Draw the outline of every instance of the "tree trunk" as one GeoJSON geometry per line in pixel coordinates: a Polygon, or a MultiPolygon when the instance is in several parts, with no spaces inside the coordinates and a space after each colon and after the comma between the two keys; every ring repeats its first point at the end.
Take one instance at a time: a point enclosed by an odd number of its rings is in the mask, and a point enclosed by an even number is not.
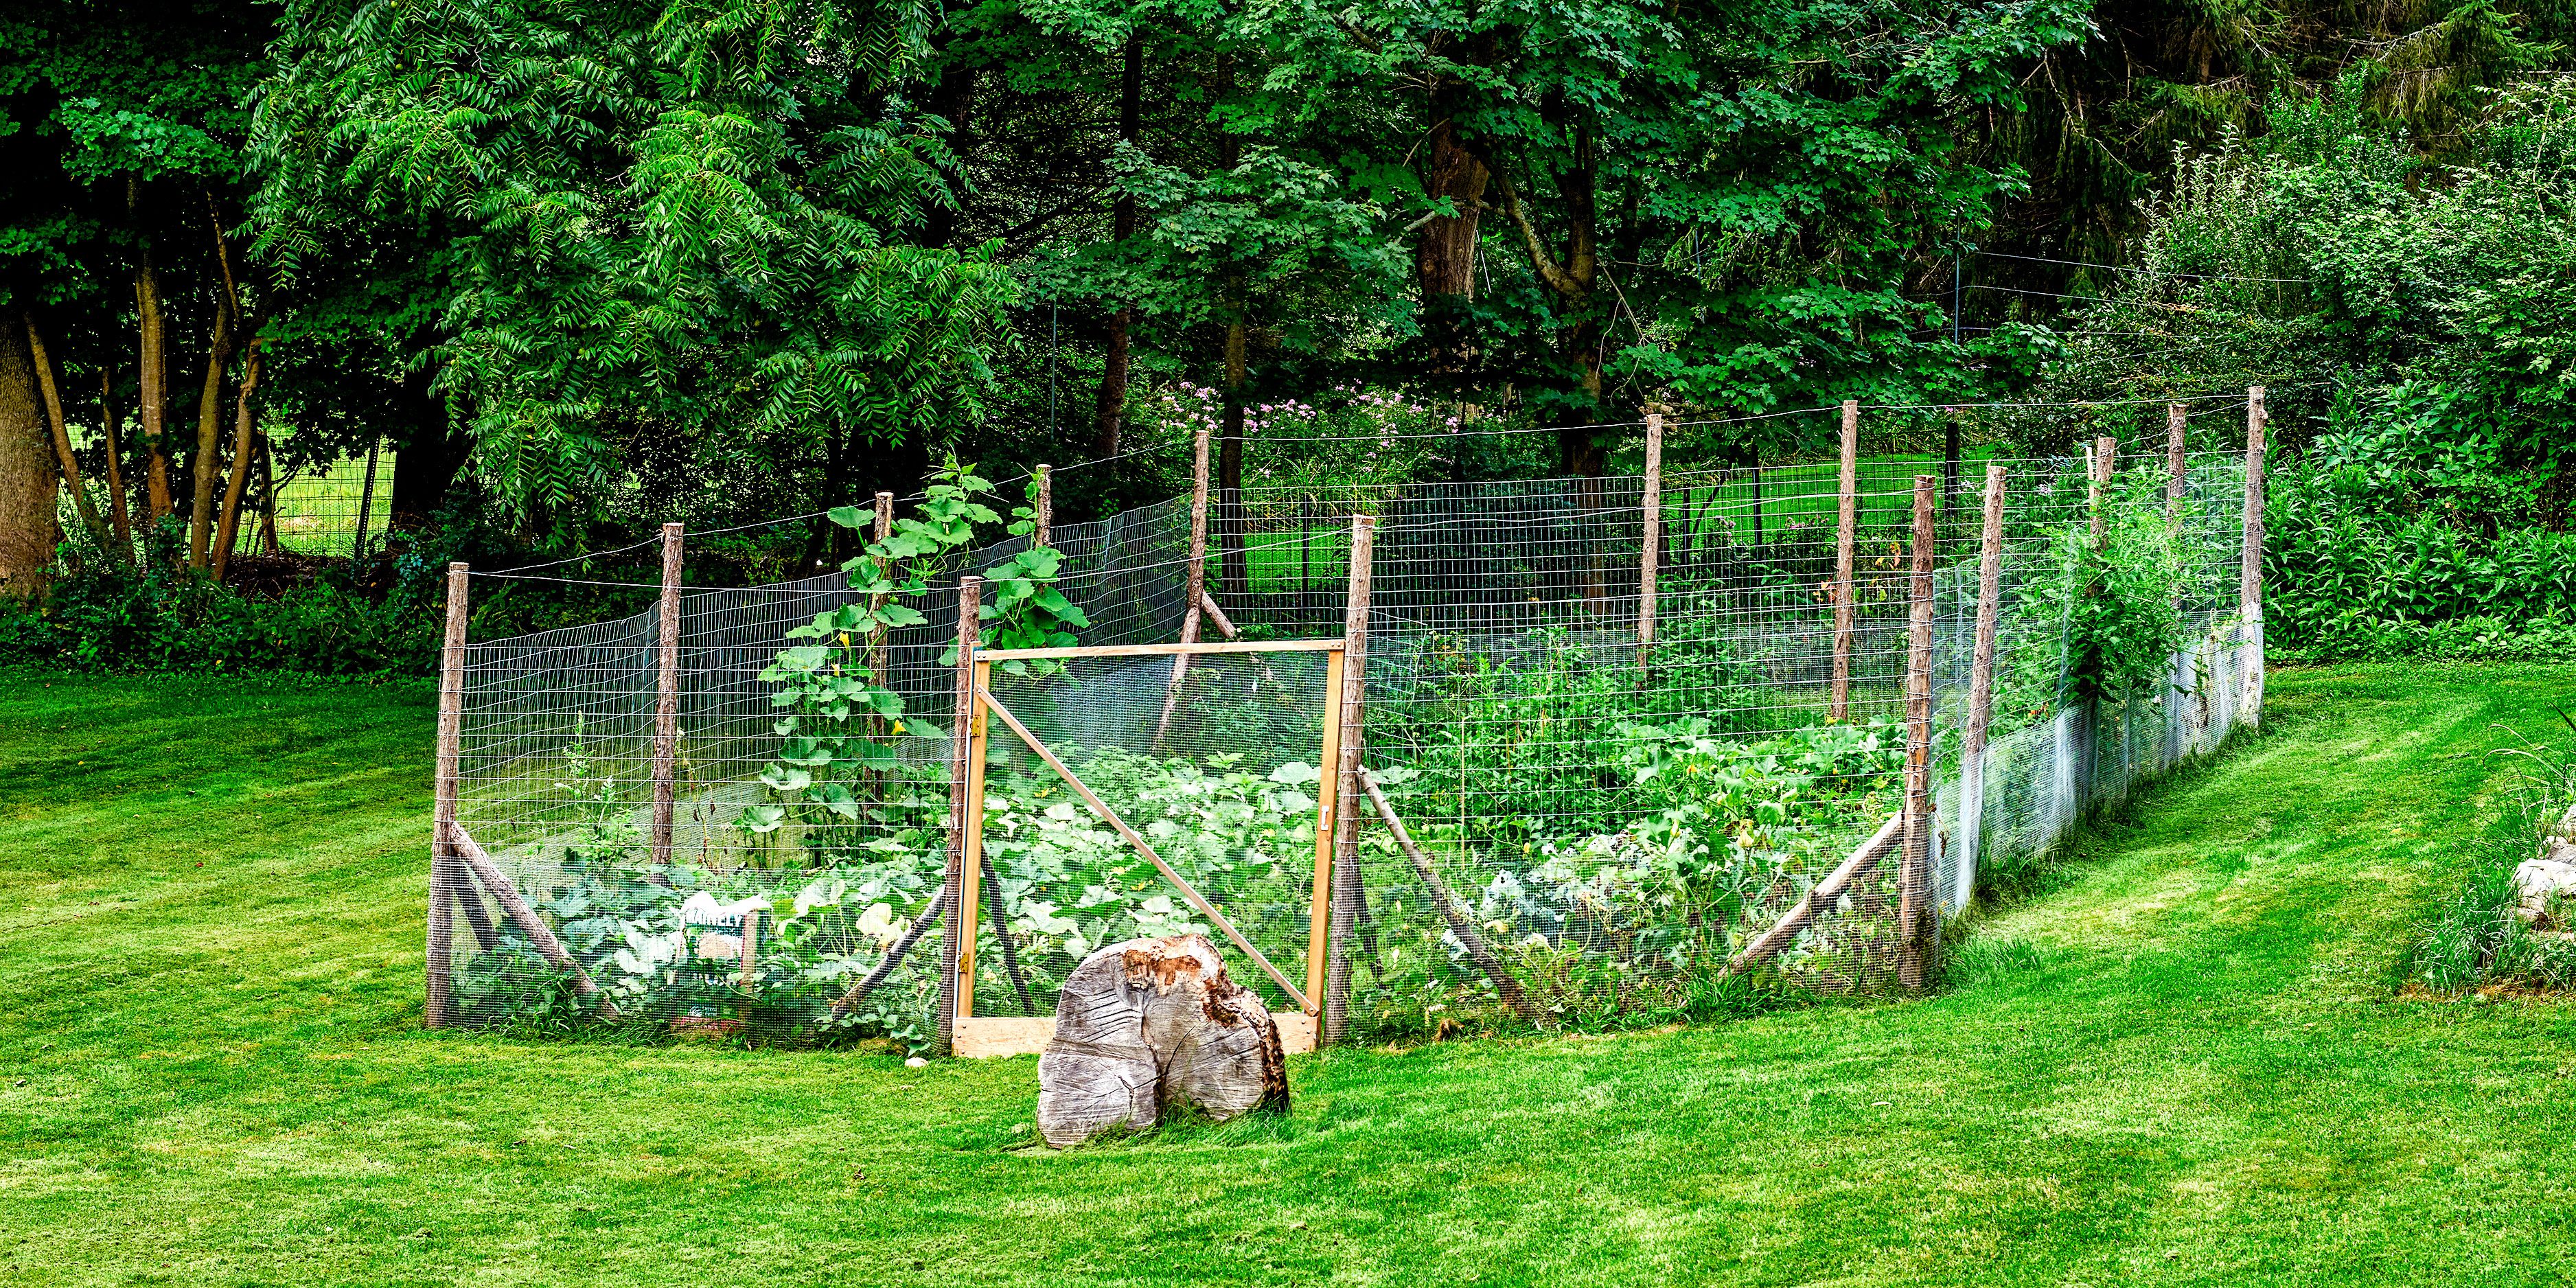
{"type": "Polygon", "coordinates": [[[437,513],[466,458],[471,439],[453,429],[445,398],[430,391],[432,373],[422,372],[404,380],[405,399],[412,404],[412,416],[398,450],[391,492],[389,528],[424,528],[437,513]]]}
{"type": "Polygon", "coordinates": [[[104,554],[112,550],[109,532],[85,486],[69,435],[54,366],[32,313],[24,316],[32,368],[40,389],[60,477],[68,487],[78,515],[95,545],[104,554]]]}
{"type": "MultiPolygon", "coordinates": [[[[931,114],[947,121],[950,128],[948,142],[951,153],[962,161],[971,153],[970,128],[978,68],[973,62],[961,61],[946,68],[934,84],[926,106],[931,114]]],[[[934,203],[926,216],[921,243],[932,248],[946,248],[955,237],[962,211],[946,205],[934,203]]]]}
{"type": "MultiPolygon", "coordinates": [[[[191,568],[208,568],[218,482],[222,473],[221,448],[221,398],[224,369],[230,357],[233,340],[233,311],[227,302],[218,299],[211,327],[205,376],[198,411],[195,450],[191,472],[192,504],[189,523],[191,568]]],[[[235,469],[242,468],[247,462],[236,461],[235,469]]]]}
{"type": "Polygon", "coordinates": [[[101,411],[106,468],[115,531],[120,555],[128,567],[133,567],[135,559],[130,504],[122,463],[122,448],[118,424],[119,419],[113,399],[113,371],[103,366],[101,370],[102,388],[101,411]]]}
{"type": "MultiPolygon", "coordinates": [[[[1123,306],[1111,313],[1103,375],[1096,406],[1096,434],[1099,456],[1118,456],[1129,381],[1130,332],[1134,310],[1123,306]]],[[[1142,34],[1131,30],[1123,55],[1119,125],[1121,141],[1134,145],[1141,129],[1141,87],[1143,64],[1142,34]]],[[[1121,243],[1133,235],[1137,220],[1137,204],[1132,195],[1121,194],[1113,206],[1113,238],[1121,243]]]]}
{"type": "Polygon", "coordinates": [[[1219,1122],[1257,1107],[1280,1114],[1289,1108],[1283,1050],[1275,1022],[1255,994],[1228,979],[1218,951],[1205,936],[1190,934],[1152,940],[1133,940],[1096,950],[1071,973],[1061,991],[1055,1033],[1040,1061],[1037,1127],[1048,1144],[1062,1149],[1116,1127],[1151,1128],[1165,1107],[1192,1105],[1219,1122]]]}
{"type": "Polygon", "coordinates": [[[158,282],[147,249],[137,271],[136,284],[140,337],[140,423],[147,451],[147,501],[149,518],[156,523],[169,515],[173,509],[164,418],[166,407],[166,328],[161,312],[158,282]]]}
{"type": "Polygon", "coordinates": [[[0,327],[0,596],[31,598],[42,595],[57,539],[57,487],[59,480],[51,436],[42,410],[33,366],[24,337],[13,328],[0,327]]]}
{"type": "MultiPolygon", "coordinates": [[[[1460,138],[1455,118],[1468,104],[1470,90],[1453,76],[1435,77],[1429,96],[1430,131],[1425,141],[1422,180],[1426,197],[1452,200],[1460,214],[1434,217],[1424,226],[1416,248],[1417,281],[1430,353],[1431,374],[1460,381],[1474,361],[1465,336],[1466,313],[1474,295],[1474,277],[1484,196],[1491,172],[1460,138]]],[[[1481,38],[1478,51],[1490,56],[1492,39],[1481,38]]]]}
{"type": "Polygon", "coordinates": [[[1595,314],[1594,288],[1599,276],[1595,144],[1588,122],[1578,120],[1573,127],[1574,154],[1571,166],[1553,176],[1566,232],[1561,261],[1541,236],[1534,216],[1506,172],[1496,172],[1506,213],[1518,228],[1536,275],[1554,297],[1559,318],[1559,358],[1580,398],[1559,404],[1556,413],[1562,467],[1569,476],[1598,477],[1607,467],[1594,427],[1605,420],[1602,356],[1605,329],[1595,314]]]}
{"type": "MultiPolygon", "coordinates": [[[[235,339],[233,332],[240,322],[240,299],[216,205],[210,191],[205,194],[216,257],[222,275],[223,293],[217,298],[205,380],[199,408],[196,458],[192,474],[191,565],[201,568],[209,566],[209,546],[215,519],[215,500],[221,475],[222,383],[235,339]]],[[[235,473],[246,467],[246,460],[237,456],[233,466],[235,473]]]]}
{"type": "Polygon", "coordinates": [[[224,579],[230,556],[237,543],[240,510],[253,449],[254,425],[252,402],[260,376],[262,343],[255,338],[249,345],[237,398],[235,431],[232,455],[234,463],[224,494],[220,522],[213,550],[213,575],[218,582],[224,579]]]}

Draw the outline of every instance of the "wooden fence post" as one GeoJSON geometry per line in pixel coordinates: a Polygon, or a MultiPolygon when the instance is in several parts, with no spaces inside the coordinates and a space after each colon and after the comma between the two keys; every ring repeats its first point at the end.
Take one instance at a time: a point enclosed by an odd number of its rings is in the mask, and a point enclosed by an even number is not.
{"type": "Polygon", "coordinates": [[[1184,620],[1180,642],[1197,642],[1201,604],[1205,596],[1205,567],[1208,539],[1210,488],[1210,431],[1203,429],[1196,434],[1193,490],[1191,501],[1191,524],[1184,620]]]}
{"type": "Polygon", "coordinates": [[[1638,660],[1641,686],[1647,683],[1646,676],[1656,622],[1659,562],[1661,555],[1661,477],[1664,418],[1658,413],[1649,413],[1644,420],[1646,432],[1638,621],[1638,660]]]}
{"type": "Polygon", "coordinates": [[[1914,492],[1909,656],[1906,687],[1907,735],[1903,866],[1900,878],[1900,984],[1910,992],[1926,988],[1937,953],[1938,911],[1931,898],[1931,870],[1934,823],[1930,755],[1932,728],[1931,659],[1934,629],[1934,525],[1938,476],[1917,475],[1914,492]]]}
{"type": "Polygon", "coordinates": [[[1340,690],[1339,762],[1336,768],[1336,809],[1332,871],[1333,893],[1326,950],[1328,965],[1321,1044],[1338,1044],[1347,1040],[1351,967],[1348,947],[1359,917],[1362,886],[1357,857],[1359,803],[1366,790],[1361,781],[1367,644],[1374,518],[1356,514],[1351,521],[1350,558],[1340,690]]]}
{"type": "MultiPolygon", "coordinates": [[[[2179,535],[2186,488],[2186,443],[2187,411],[2182,403],[2169,403],[2167,419],[2166,460],[2167,470],[2165,515],[2169,529],[2179,535]]],[[[2166,735],[2163,759],[2167,767],[2180,763],[2185,745],[2185,722],[2186,700],[2189,693],[2195,644],[2187,643],[2173,660],[2166,696],[2166,735]]],[[[2177,583],[2168,598],[2178,621],[2183,608],[2183,588],[2177,583]]]]}
{"type": "Polygon", "coordinates": [[[2265,532],[2265,493],[2264,474],[2268,417],[2263,386],[2252,386],[2248,391],[2240,602],[2245,642],[2250,646],[2250,660],[2240,651],[2239,665],[2245,667],[2244,687],[2245,699],[2239,709],[2239,718],[2259,727],[2264,687],[2265,646],[2261,564],[2265,532]]]}
{"type": "MultiPolygon", "coordinates": [[[[1196,434],[1194,478],[1191,502],[1191,529],[1185,579],[1185,609],[1178,642],[1194,643],[1199,640],[1203,607],[1208,600],[1205,583],[1210,483],[1210,430],[1202,429],[1196,434]]],[[[1175,715],[1189,666],[1188,654],[1175,655],[1166,696],[1158,724],[1156,740],[1158,747],[1167,736],[1175,715]]]]}
{"type": "Polygon", "coordinates": [[[683,524],[667,523],[662,526],[662,569],[657,624],[657,699],[652,767],[652,803],[650,842],[654,864],[667,866],[672,859],[676,785],[676,759],[678,736],[680,596],[682,561],[683,524]]]}
{"type": "Polygon", "coordinates": [[[462,889],[453,837],[459,814],[463,661],[468,612],[469,564],[452,561],[448,571],[437,730],[432,857],[427,916],[424,1023],[427,1028],[442,1028],[452,1022],[453,909],[462,889]]]}
{"type": "Polygon", "coordinates": [[[1970,683],[1970,703],[1963,743],[1959,823],[1953,841],[1960,846],[1954,897],[1954,904],[1963,909],[1973,896],[1975,867],[1981,858],[1984,793],[1984,756],[1992,709],[1995,650],[1999,613],[2002,530],[2008,466],[1989,464],[1984,492],[1979,570],[1979,591],[1970,683]]]}
{"type": "Polygon", "coordinates": [[[2090,535],[2093,546],[2098,550],[2105,546],[2107,538],[2108,489],[2115,472],[2118,453],[2118,439],[2106,435],[2096,438],[2090,462],[2088,498],[2090,510],[2090,535]]]}
{"type": "Polygon", "coordinates": [[[2169,523],[2178,522],[2185,491],[2186,465],[2186,411],[2181,403],[2172,403],[2168,408],[2166,453],[2168,470],[2166,515],[2169,523]]]}
{"type": "Polygon", "coordinates": [[[942,890],[944,932],[940,955],[939,1008],[933,1039],[934,1054],[945,1056],[952,1053],[960,1000],[959,991],[963,925],[962,904],[966,883],[974,879],[966,868],[970,755],[977,699],[974,692],[981,578],[966,574],[959,581],[955,671],[955,703],[952,714],[951,791],[947,861],[942,890]]]}
{"type": "MultiPolygon", "coordinates": [[[[975,983],[979,965],[975,950],[980,936],[981,894],[988,871],[982,841],[989,722],[987,708],[980,697],[974,699],[967,737],[961,831],[964,842],[960,882],[956,889],[959,908],[956,965],[957,993],[955,1016],[961,1019],[973,1016],[975,983]]],[[[969,695],[990,691],[991,662],[977,660],[972,670],[969,695]]],[[[1007,918],[1004,914],[1000,929],[1007,936],[1007,918]]]]}
{"type": "Polygon", "coordinates": [[[1847,722],[1855,623],[1854,553],[1857,515],[1857,477],[1858,401],[1846,399],[1842,404],[1836,569],[1832,592],[1834,601],[1834,656],[1828,719],[1833,722],[1847,722]]]}
{"type": "Polygon", "coordinates": [[[1040,464],[1035,469],[1037,492],[1034,520],[1033,546],[1042,548],[1051,546],[1052,508],[1052,482],[1050,465],[1040,464]]]}

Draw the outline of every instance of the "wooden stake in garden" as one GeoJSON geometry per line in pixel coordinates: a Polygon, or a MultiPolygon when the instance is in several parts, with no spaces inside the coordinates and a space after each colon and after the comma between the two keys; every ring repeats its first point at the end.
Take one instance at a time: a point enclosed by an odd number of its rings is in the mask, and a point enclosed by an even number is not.
{"type": "Polygon", "coordinates": [[[1915,478],[1909,656],[1906,687],[1907,734],[1904,837],[1905,851],[1900,880],[1900,985],[1912,992],[1926,987],[1937,950],[1938,911],[1932,900],[1932,847],[1934,824],[1930,756],[1932,729],[1931,659],[1934,623],[1934,525],[1938,477],[1921,474],[1915,478]]]}
{"type": "Polygon", "coordinates": [[[2003,511],[2009,469],[2001,464],[1989,464],[1984,491],[1979,572],[1979,595],[1972,658],[1969,710],[1963,745],[1960,798],[1961,814],[1953,841],[1960,846],[1954,897],[1955,906],[1964,907],[1973,895],[1975,865],[1981,856],[1986,746],[1992,708],[1995,649],[1999,614],[2003,511]]]}
{"type": "MultiPolygon", "coordinates": [[[[1178,642],[1195,644],[1199,639],[1203,606],[1208,598],[1205,581],[1205,562],[1207,549],[1210,478],[1210,431],[1203,429],[1196,434],[1194,479],[1191,503],[1191,533],[1185,580],[1185,609],[1178,642]]],[[[1175,655],[1166,697],[1158,724],[1157,745],[1168,735],[1189,667],[1189,654],[1175,655]]]]}
{"type": "Polygon", "coordinates": [[[1373,807],[1424,885],[1454,938],[1494,985],[1499,999],[1524,1020],[1534,1025],[1544,1025],[1548,1018],[1528,997],[1524,988],[1489,947],[1466,904],[1455,895],[1406,828],[1373,778],[1363,772],[1361,782],[1373,807]]]}
{"type": "Polygon", "coordinates": [[[657,621],[657,698],[652,766],[652,810],[649,836],[653,863],[666,866],[672,861],[678,736],[680,602],[683,524],[666,522],[661,528],[662,562],[657,621]]]}
{"type": "Polygon", "coordinates": [[[1348,947],[1356,928],[1363,894],[1357,856],[1359,807],[1366,790],[1361,778],[1366,666],[1374,518],[1355,514],[1350,535],[1350,557],[1340,689],[1339,762],[1335,767],[1336,801],[1327,982],[1320,1044],[1337,1044],[1347,1040],[1351,967],[1348,947]]]}
{"type": "Polygon", "coordinates": [[[452,1021],[453,896],[461,888],[453,839],[459,809],[463,662],[468,606],[469,564],[453,561],[448,568],[445,628],[441,664],[437,731],[432,859],[427,916],[425,1027],[443,1028],[452,1021]]]}
{"type": "Polygon", "coordinates": [[[1855,623],[1854,555],[1857,514],[1857,456],[1859,413],[1857,400],[1845,400],[1842,405],[1836,567],[1832,593],[1834,604],[1834,656],[1828,719],[1834,722],[1847,721],[1855,623]]]}
{"type": "Polygon", "coordinates": [[[959,1010],[964,898],[970,875],[966,863],[968,820],[969,766],[978,700],[975,687],[980,604],[980,577],[961,576],[958,591],[958,612],[950,766],[951,798],[948,825],[948,851],[941,896],[944,924],[939,977],[939,1008],[933,1036],[933,1053],[943,1056],[951,1054],[959,1010]]]}
{"type": "Polygon", "coordinates": [[[1052,507],[1051,465],[1041,464],[1035,467],[1036,496],[1032,545],[1039,548],[1051,547],[1052,507]]]}
{"type": "MultiPolygon", "coordinates": [[[[889,684],[886,665],[887,629],[881,624],[870,626],[867,663],[872,681],[881,687],[889,684]]],[[[890,539],[893,525],[894,496],[889,490],[875,493],[875,515],[872,541],[881,548],[890,539]]],[[[891,558],[880,554],[874,561],[877,580],[891,580],[892,564],[891,558]]],[[[881,613],[887,599],[886,594],[872,594],[869,606],[872,614],[881,613]]]]}
{"type": "Polygon", "coordinates": [[[2243,701],[2238,716],[2246,723],[2259,725],[2263,696],[2265,647],[2261,576],[2261,562],[2265,531],[2265,505],[2264,476],[2267,424],[2264,387],[2252,386],[2248,391],[2240,600],[2244,642],[2250,647],[2240,655],[2239,664],[2245,668],[2243,701]]]}
{"type": "Polygon", "coordinates": [[[1638,662],[1641,686],[1648,683],[1646,676],[1654,636],[1661,540],[1661,477],[1664,418],[1658,413],[1649,413],[1645,419],[1645,469],[1643,482],[1640,587],[1638,614],[1638,662]]]}

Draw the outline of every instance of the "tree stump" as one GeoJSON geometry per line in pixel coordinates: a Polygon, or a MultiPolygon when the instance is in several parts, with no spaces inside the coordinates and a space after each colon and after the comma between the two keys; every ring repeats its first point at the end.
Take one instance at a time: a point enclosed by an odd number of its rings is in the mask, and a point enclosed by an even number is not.
{"type": "Polygon", "coordinates": [[[1092,953],[1069,976],[1061,993],[1054,1036],[1040,1059],[1037,1127],[1049,1145],[1063,1149],[1117,1126],[1152,1127],[1166,1106],[1192,1105],[1220,1122],[1256,1107],[1284,1113],[1288,1105],[1283,1052],[1276,1024],[1255,994],[1230,980],[1215,946],[1204,936],[1191,934],[1111,944],[1092,953]]]}

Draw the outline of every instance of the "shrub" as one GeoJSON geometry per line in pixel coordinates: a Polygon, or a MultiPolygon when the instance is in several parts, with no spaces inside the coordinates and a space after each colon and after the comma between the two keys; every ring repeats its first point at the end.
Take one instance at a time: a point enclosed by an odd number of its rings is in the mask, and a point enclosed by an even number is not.
{"type": "Polygon", "coordinates": [[[0,662],[97,668],[164,670],[292,670],[326,674],[428,674],[434,667],[439,641],[435,623],[416,598],[405,595],[369,595],[336,569],[270,596],[249,595],[221,585],[177,560],[165,539],[158,540],[138,571],[109,566],[59,578],[43,601],[0,606],[0,662]]]}

